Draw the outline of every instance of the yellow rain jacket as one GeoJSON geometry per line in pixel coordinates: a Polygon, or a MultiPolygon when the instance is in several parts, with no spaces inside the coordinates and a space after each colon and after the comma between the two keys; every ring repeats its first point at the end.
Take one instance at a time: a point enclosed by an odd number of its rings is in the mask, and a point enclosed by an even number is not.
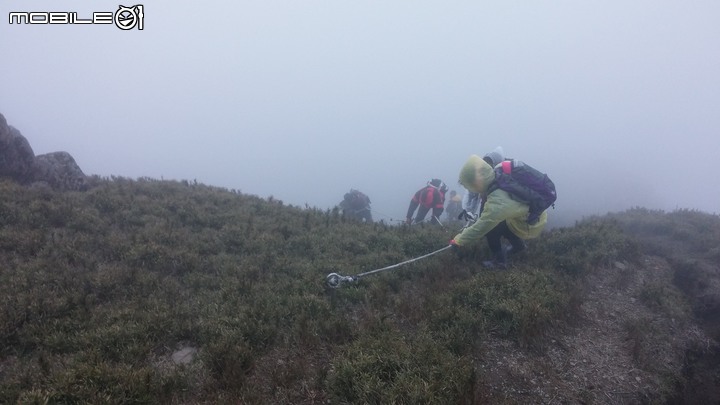
{"type": "Polygon", "coordinates": [[[478,241],[499,224],[503,221],[507,221],[507,225],[512,232],[522,239],[530,239],[539,236],[547,222],[547,212],[542,213],[537,223],[530,225],[526,222],[529,208],[527,204],[513,199],[506,191],[498,189],[487,195],[487,191],[489,186],[495,178],[493,168],[477,155],[472,155],[461,169],[459,181],[464,187],[470,191],[478,193],[482,196],[487,196],[487,200],[480,216],[473,225],[465,229],[454,238],[456,245],[465,246],[478,241]]]}

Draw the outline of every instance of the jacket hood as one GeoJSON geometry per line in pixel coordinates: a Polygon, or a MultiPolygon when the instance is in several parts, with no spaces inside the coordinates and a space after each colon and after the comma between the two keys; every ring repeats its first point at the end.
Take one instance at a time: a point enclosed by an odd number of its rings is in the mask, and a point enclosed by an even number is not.
{"type": "Polygon", "coordinates": [[[486,154],[483,158],[484,161],[486,159],[484,158],[489,158],[492,162],[491,166],[495,167],[495,166],[499,164],[504,160],[504,156],[502,147],[498,147],[493,150],[493,151],[486,154]]]}
{"type": "Polygon", "coordinates": [[[485,162],[482,158],[476,155],[471,155],[462,168],[459,177],[459,183],[465,187],[469,191],[482,194],[485,194],[491,182],[496,178],[492,167],[485,162]]]}

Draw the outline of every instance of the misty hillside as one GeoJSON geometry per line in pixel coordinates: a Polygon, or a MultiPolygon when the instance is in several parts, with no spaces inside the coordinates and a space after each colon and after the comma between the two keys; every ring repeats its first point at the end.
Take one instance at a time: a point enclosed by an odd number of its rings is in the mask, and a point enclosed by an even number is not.
{"type": "Polygon", "coordinates": [[[336,211],[292,206],[276,200],[188,182],[89,177],[87,191],[55,191],[0,182],[0,403],[296,403],[461,403],[717,403],[720,399],[720,217],[695,211],[658,212],[639,208],[584,220],[571,227],[554,229],[529,243],[528,251],[506,271],[483,271],[478,262],[487,255],[484,245],[462,260],[447,252],[331,290],[324,283],[329,272],[351,275],[405,261],[445,247],[455,231],[439,227],[362,224],[344,220],[336,211]]]}

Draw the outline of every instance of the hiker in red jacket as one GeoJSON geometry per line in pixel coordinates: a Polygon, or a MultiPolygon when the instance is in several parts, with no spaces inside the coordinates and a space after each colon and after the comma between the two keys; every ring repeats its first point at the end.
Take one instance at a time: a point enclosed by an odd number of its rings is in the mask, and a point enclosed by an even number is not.
{"type": "Polygon", "coordinates": [[[422,222],[430,209],[432,209],[432,222],[440,225],[440,216],[444,210],[445,194],[448,188],[440,179],[433,179],[427,183],[427,186],[417,191],[411,200],[406,217],[406,224],[413,224],[412,216],[417,208],[417,215],[414,222],[418,223],[422,222]]]}

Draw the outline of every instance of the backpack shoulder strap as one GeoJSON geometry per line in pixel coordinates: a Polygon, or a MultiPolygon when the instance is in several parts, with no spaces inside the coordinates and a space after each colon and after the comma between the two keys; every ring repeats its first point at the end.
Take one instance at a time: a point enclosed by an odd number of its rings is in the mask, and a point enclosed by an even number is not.
{"type": "MultiPolygon", "coordinates": [[[[487,189],[486,195],[487,194],[488,195],[500,188],[500,184],[499,184],[498,180],[501,176],[505,176],[504,167],[497,167],[494,170],[495,175],[495,179],[491,182],[487,189]]],[[[504,166],[505,161],[504,163],[503,161],[503,166],[504,166]]]]}
{"type": "Polygon", "coordinates": [[[511,160],[504,160],[501,164],[502,171],[504,174],[508,174],[508,175],[512,173],[513,161],[511,160]]]}

